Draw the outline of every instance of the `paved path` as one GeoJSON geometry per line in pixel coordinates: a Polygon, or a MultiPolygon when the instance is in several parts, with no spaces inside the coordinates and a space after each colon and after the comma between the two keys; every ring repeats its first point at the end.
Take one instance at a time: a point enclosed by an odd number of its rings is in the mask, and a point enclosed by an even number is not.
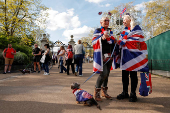
{"type": "MultiPolygon", "coordinates": [[[[117,94],[121,93],[122,89],[121,76],[121,71],[117,70],[111,71],[109,79],[109,89],[108,93],[115,98],[113,100],[109,100],[103,99],[103,102],[98,102],[102,107],[102,111],[98,110],[95,106],[91,107],[87,107],[82,105],[76,105],[75,98],[70,87],[71,82],[76,82],[83,83],[92,73],[92,64],[83,64],[83,77],[77,77],[72,74],[68,76],[64,73],[65,74],[60,74],[56,64],[50,71],[51,75],[47,76],[42,75],[43,71],[39,74],[37,73],[22,75],[20,73],[10,74],[5,74],[7,75],[0,74],[0,113],[170,113],[170,79],[157,76],[153,75],[152,77],[153,89],[153,93],[147,97],[143,97],[137,94],[138,98],[138,102],[134,103],[131,103],[126,100],[117,100],[116,98],[117,94]]],[[[93,95],[94,90],[94,86],[98,75],[96,75],[92,78],[84,85],[81,88],[87,91],[93,95]]],[[[138,88],[137,91],[138,94],[138,88]]],[[[140,78],[139,81],[140,83],[140,78]]],[[[139,89],[139,84],[138,87],[139,89]]]]}

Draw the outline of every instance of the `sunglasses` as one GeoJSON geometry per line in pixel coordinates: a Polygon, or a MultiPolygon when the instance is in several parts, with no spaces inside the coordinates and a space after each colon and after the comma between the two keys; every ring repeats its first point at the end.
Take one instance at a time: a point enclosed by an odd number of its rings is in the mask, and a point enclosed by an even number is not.
{"type": "Polygon", "coordinates": [[[104,20],[106,23],[108,21],[109,23],[109,20],[104,20]]]}

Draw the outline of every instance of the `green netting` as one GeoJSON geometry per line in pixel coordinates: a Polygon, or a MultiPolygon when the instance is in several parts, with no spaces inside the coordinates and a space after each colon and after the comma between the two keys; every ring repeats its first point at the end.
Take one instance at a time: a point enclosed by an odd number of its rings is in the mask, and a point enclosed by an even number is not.
{"type": "Polygon", "coordinates": [[[159,70],[170,71],[170,30],[168,31],[163,33],[148,40],[146,42],[148,50],[148,54],[149,64],[150,69],[157,70],[159,70]]]}

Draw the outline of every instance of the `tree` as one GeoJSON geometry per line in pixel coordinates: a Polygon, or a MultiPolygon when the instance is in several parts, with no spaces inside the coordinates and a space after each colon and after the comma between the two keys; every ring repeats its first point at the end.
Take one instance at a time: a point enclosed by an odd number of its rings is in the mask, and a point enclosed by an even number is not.
{"type": "Polygon", "coordinates": [[[4,0],[6,1],[2,0],[0,2],[0,23],[4,24],[3,25],[2,29],[4,33],[8,36],[18,36],[24,38],[22,39],[29,42],[29,40],[27,40],[27,36],[29,35],[33,35],[35,34],[34,30],[39,28],[39,27],[36,23],[40,22],[44,22],[45,20],[43,17],[42,20],[37,20],[37,18],[41,16],[41,14],[40,12],[47,9],[48,8],[43,5],[42,5],[40,0],[4,0]]]}
{"type": "Polygon", "coordinates": [[[155,0],[157,1],[153,1],[145,3],[145,6],[146,14],[144,18],[143,25],[145,27],[145,31],[147,31],[151,33],[153,37],[154,36],[155,36],[170,29],[170,1],[168,0],[155,0]]]}
{"type": "MultiPolygon", "coordinates": [[[[89,37],[82,37],[81,40],[82,42],[86,42],[91,46],[92,46],[92,41],[94,30],[95,29],[91,30],[88,36],[89,37]]],[[[85,43],[84,45],[86,48],[87,44],[85,43]]]]}

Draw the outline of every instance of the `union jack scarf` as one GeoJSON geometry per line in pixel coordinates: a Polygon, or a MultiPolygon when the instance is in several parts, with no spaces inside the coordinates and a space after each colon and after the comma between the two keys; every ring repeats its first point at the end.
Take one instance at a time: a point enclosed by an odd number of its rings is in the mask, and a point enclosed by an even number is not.
{"type": "Polygon", "coordinates": [[[128,29],[126,26],[125,30],[122,33],[119,41],[118,42],[119,45],[121,41],[122,41],[126,44],[122,46],[121,57],[120,63],[120,67],[122,70],[133,71],[149,72],[148,64],[148,60],[147,58],[148,54],[147,50],[147,46],[144,40],[144,38],[142,30],[139,25],[136,25],[131,32],[129,27],[128,29]]]}
{"type": "MultiPolygon", "coordinates": [[[[102,45],[101,40],[105,30],[102,26],[101,28],[96,29],[94,32],[92,42],[93,47],[94,51],[94,55],[92,56],[94,56],[93,67],[93,72],[96,72],[98,70],[100,71],[98,72],[103,71],[103,60],[102,49],[102,45]]],[[[113,36],[113,32],[108,28],[109,29],[106,29],[110,31],[109,36],[110,34],[110,37],[106,39],[109,44],[113,44],[115,39],[113,36]]]]}

